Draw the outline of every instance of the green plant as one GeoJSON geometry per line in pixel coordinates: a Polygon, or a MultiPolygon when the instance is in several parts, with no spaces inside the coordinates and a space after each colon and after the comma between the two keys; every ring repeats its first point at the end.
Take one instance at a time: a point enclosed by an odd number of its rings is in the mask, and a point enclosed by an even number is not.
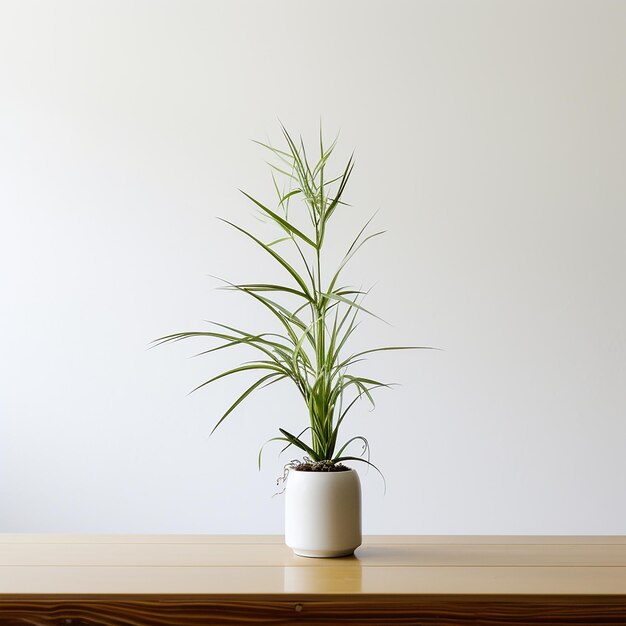
{"type": "Polygon", "coordinates": [[[349,341],[356,329],[358,315],[369,312],[362,306],[365,291],[340,284],[339,280],[344,267],[364,244],[384,232],[365,233],[372,218],[360,229],[334,273],[325,280],[323,250],[331,218],[344,203],[342,199],[354,166],[353,155],[338,175],[328,177],[327,168],[337,140],[325,148],[320,128],[319,155],[314,164],[310,161],[302,139],[296,143],[281,124],[286,146],[283,150],[258,142],[271,153],[278,164],[270,163],[277,199],[276,207],[272,210],[242,190],[245,196],[280,229],[282,236],[268,243],[241,227],[227,220],[222,220],[248,238],[282,267],[290,279],[288,284],[259,283],[233,284],[225,281],[225,288],[243,293],[271,313],[280,325],[280,332],[250,332],[215,322],[211,331],[180,332],[155,340],[156,345],[198,337],[216,339],[220,344],[201,353],[205,354],[232,347],[245,346],[255,350],[259,358],[218,374],[196,387],[194,391],[221,379],[242,372],[257,371],[263,374],[240,394],[215,424],[211,433],[255,390],[286,380],[295,384],[307,407],[310,423],[297,436],[279,427],[280,435],[269,440],[282,442],[300,449],[314,462],[333,464],[350,459],[369,463],[369,444],[365,437],[357,436],[340,443],[338,437],[340,428],[349,411],[359,399],[365,398],[374,406],[373,391],[391,385],[368,377],[352,374],[352,367],[373,353],[392,350],[419,349],[415,346],[378,347],[346,354],[349,341]],[[346,454],[349,445],[358,441],[363,445],[361,457],[346,454]],[[298,262],[289,261],[285,252],[289,245],[298,262]],[[305,214],[298,214],[294,206],[298,201],[305,214]],[[284,189],[279,186],[276,175],[286,181],[284,189]],[[303,220],[308,224],[307,228],[295,226],[303,220]]]}

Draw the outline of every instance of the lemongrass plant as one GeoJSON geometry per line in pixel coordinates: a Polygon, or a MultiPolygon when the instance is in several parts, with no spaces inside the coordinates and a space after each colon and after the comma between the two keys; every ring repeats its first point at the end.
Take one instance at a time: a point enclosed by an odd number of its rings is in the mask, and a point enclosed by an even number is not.
{"type": "Polygon", "coordinates": [[[263,283],[234,284],[226,281],[226,288],[244,294],[274,317],[280,330],[263,332],[244,330],[212,321],[212,330],[175,333],[156,340],[155,345],[200,337],[218,341],[218,345],[200,353],[205,354],[232,347],[244,346],[255,351],[258,358],[215,375],[196,387],[195,391],[228,376],[251,371],[260,373],[260,377],[237,397],[217,421],[210,434],[254,391],[282,381],[290,381],[302,396],[308,415],[308,426],[296,435],[279,427],[280,436],[269,439],[299,448],[310,462],[331,466],[344,461],[363,461],[369,465],[369,442],[359,435],[342,442],[339,438],[340,427],[357,401],[364,398],[374,406],[373,391],[391,385],[372,378],[352,373],[352,368],[368,355],[382,351],[414,349],[418,346],[375,347],[355,352],[349,352],[349,341],[356,329],[358,316],[368,312],[361,304],[365,291],[340,284],[342,270],[359,249],[368,241],[384,232],[366,233],[372,218],[361,228],[332,274],[326,274],[324,248],[332,217],[345,203],[342,198],[354,167],[353,155],[337,175],[329,175],[327,171],[337,140],[325,147],[320,128],[319,155],[312,163],[301,138],[297,143],[281,124],[285,145],[284,150],[256,141],[271,153],[276,163],[269,163],[277,196],[274,207],[270,208],[245,192],[241,191],[280,232],[279,237],[267,242],[243,228],[227,220],[221,220],[241,233],[281,266],[289,280],[285,284],[263,283]],[[348,447],[355,442],[362,443],[361,456],[347,454],[348,447]],[[296,219],[307,221],[307,228],[296,227],[296,219]],[[297,261],[288,261],[288,247],[297,261]],[[287,304],[296,298],[296,306],[287,304]]]}

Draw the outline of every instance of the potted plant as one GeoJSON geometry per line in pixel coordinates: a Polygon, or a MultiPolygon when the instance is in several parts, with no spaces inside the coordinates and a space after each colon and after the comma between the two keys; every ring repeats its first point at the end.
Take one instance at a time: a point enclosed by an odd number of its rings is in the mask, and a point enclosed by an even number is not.
{"type": "Polygon", "coordinates": [[[330,273],[326,267],[325,244],[333,215],[345,205],[343,197],[354,166],[352,155],[338,173],[329,176],[328,169],[337,140],[325,147],[320,130],[318,156],[312,162],[302,140],[296,142],[281,124],[285,145],[283,149],[257,142],[270,152],[275,162],[270,164],[277,197],[271,208],[243,191],[265,219],[271,221],[280,234],[269,242],[228,220],[223,220],[280,265],[288,281],[282,284],[265,282],[236,284],[225,281],[225,288],[244,294],[273,317],[277,328],[265,331],[240,329],[226,324],[213,323],[210,330],[174,333],[155,341],[160,344],[198,337],[218,341],[208,352],[235,347],[245,347],[256,352],[256,359],[215,375],[198,386],[194,391],[229,376],[252,371],[260,373],[259,378],[239,395],[217,421],[211,433],[249,396],[257,390],[282,381],[295,385],[303,401],[303,413],[308,418],[302,430],[296,434],[279,427],[279,435],[271,439],[299,449],[304,455],[303,461],[289,463],[286,490],[285,541],[298,555],[324,557],[350,554],[361,544],[361,495],[358,473],[343,462],[360,462],[370,465],[368,440],[361,435],[343,441],[340,436],[342,423],[356,402],[364,398],[374,406],[373,392],[390,384],[354,372],[354,366],[370,354],[391,350],[417,349],[413,346],[376,347],[351,353],[349,347],[359,316],[368,312],[363,306],[364,290],[341,284],[342,270],[364,244],[384,231],[368,233],[369,219],[351,242],[341,262],[330,273]],[[358,457],[348,452],[351,445],[358,442],[363,446],[358,457]]]}

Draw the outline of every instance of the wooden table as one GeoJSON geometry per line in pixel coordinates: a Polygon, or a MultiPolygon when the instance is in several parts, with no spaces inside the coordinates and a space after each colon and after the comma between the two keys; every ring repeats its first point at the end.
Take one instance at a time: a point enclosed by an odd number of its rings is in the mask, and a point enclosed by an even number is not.
{"type": "Polygon", "coordinates": [[[278,536],[158,536],[0,535],[0,624],[59,625],[98,624],[102,625],[299,624],[334,623],[383,625],[394,624],[626,624],[626,537],[420,537],[414,536],[368,537],[354,557],[335,559],[310,559],[294,556],[278,536]]]}

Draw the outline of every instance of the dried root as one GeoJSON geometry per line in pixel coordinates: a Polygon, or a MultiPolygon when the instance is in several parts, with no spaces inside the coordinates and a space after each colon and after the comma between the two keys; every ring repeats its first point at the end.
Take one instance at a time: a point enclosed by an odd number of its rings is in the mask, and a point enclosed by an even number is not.
{"type": "Polygon", "coordinates": [[[276,482],[279,487],[282,483],[282,489],[273,496],[281,495],[285,492],[287,479],[290,471],[328,472],[346,471],[351,469],[341,463],[337,463],[327,460],[314,462],[309,458],[305,456],[302,461],[297,459],[289,461],[284,467],[283,475],[278,477],[276,482]]]}

